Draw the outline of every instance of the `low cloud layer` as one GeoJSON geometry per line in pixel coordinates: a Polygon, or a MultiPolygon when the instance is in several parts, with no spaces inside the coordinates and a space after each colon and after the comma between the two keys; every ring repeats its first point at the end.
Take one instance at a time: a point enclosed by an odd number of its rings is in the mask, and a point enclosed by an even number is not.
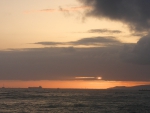
{"type": "Polygon", "coordinates": [[[91,10],[88,10],[86,14],[88,15],[86,16],[93,16],[97,18],[106,18],[111,20],[120,21],[127,24],[132,30],[140,32],[143,31],[149,31],[150,29],[150,12],[149,14],[150,6],[150,1],[148,0],[114,0],[116,1],[110,0],[77,0],[79,1],[83,4],[88,7],[91,7],[91,10]]]}
{"type": "MultiPolygon", "coordinates": [[[[134,45],[125,44],[127,45],[119,45],[103,47],[87,48],[75,48],[71,47],[63,48],[64,47],[56,48],[57,47],[49,48],[29,49],[18,51],[20,50],[6,51],[0,51],[0,80],[73,80],[77,77],[102,77],[103,80],[128,81],[149,81],[150,79],[150,64],[146,65],[141,64],[143,63],[138,63],[140,59],[139,59],[135,62],[133,58],[133,54],[137,55],[136,57],[140,55],[142,55],[141,51],[143,51],[138,49],[140,53],[136,52],[134,54],[134,52],[139,46],[147,41],[142,42],[142,38],[137,44],[138,45],[132,44],[134,45]]],[[[148,50],[146,48],[149,47],[149,42],[148,45],[144,48],[144,52],[150,51],[148,50]]],[[[144,64],[145,62],[142,61],[144,64]]]]}

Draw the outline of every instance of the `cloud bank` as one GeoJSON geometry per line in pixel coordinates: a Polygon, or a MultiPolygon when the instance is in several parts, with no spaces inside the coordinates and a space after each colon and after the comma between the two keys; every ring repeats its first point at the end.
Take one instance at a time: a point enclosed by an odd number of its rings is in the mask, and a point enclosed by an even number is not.
{"type": "MultiPolygon", "coordinates": [[[[150,62],[146,65],[147,61],[149,61],[148,57],[144,58],[139,56],[146,52],[149,56],[149,53],[147,53],[149,50],[150,40],[148,43],[146,37],[142,38],[137,44],[125,44],[110,46],[103,47],[83,48],[65,47],[67,48],[61,47],[42,48],[32,49],[19,50],[5,51],[0,51],[0,80],[75,80],[76,77],[102,77],[103,80],[124,81],[150,81],[150,62]],[[137,48],[146,42],[148,44],[141,50],[137,48]],[[135,61],[135,56],[137,58],[135,61]]],[[[95,41],[91,40],[81,39],[80,41],[84,43],[92,43],[95,41]]]]}

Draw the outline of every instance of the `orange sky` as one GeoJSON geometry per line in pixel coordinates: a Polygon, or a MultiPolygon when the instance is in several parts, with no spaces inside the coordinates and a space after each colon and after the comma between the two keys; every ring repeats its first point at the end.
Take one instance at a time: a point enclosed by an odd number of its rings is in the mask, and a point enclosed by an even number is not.
{"type": "Polygon", "coordinates": [[[9,1],[2,0],[4,1],[0,1],[0,24],[1,22],[0,31],[1,40],[0,45],[0,50],[11,48],[26,48],[37,47],[37,46],[32,44],[32,43],[45,41],[58,41],[60,42],[73,41],[86,37],[100,36],[104,36],[111,35],[108,33],[101,34],[97,33],[93,34],[94,33],[87,33],[88,30],[93,29],[107,29],[114,30],[118,29],[124,32],[117,34],[110,34],[114,36],[115,36],[120,40],[123,42],[133,42],[135,43],[139,38],[139,37],[131,35],[130,34],[129,30],[123,23],[119,22],[110,21],[105,19],[102,19],[99,21],[93,18],[91,18],[84,20],[82,12],[89,7],[84,6],[75,0],[64,0],[66,1],[58,0],[54,1],[44,0],[38,0],[34,1],[28,0],[23,1],[13,0],[15,1],[7,0],[9,1]],[[132,38],[129,38],[129,34],[132,38]]]}
{"type": "Polygon", "coordinates": [[[7,88],[26,88],[31,86],[35,87],[42,86],[44,88],[77,88],[86,89],[84,88],[91,89],[106,89],[111,87],[120,86],[132,86],[141,85],[150,84],[150,82],[144,82],[122,81],[104,81],[100,80],[90,81],[77,80],[67,81],[45,81],[47,80],[39,81],[10,81],[6,80],[8,81],[0,81],[0,87],[4,87],[3,86],[7,88]]]}

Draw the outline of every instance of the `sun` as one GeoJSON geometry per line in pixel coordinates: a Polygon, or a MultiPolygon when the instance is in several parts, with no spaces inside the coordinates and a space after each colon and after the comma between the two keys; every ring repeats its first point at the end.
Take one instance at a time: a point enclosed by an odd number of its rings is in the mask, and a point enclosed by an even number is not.
{"type": "Polygon", "coordinates": [[[103,78],[101,77],[97,77],[98,80],[101,80],[103,78]]]}

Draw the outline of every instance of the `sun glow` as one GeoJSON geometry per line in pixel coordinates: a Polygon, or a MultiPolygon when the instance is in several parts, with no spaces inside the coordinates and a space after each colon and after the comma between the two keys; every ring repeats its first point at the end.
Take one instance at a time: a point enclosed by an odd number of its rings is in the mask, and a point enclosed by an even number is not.
{"type": "Polygon", "coordinates": [[[89,79],[93,80],[93,79],[97,80],[101,80],[103,78],[101,77],[75,77],[75,79],[89,79]]]}
{"type": "Polygon", "coordinates": [[[98,80],[101,80],[103,78],[101,77],[97,77],[98,80]]]}
{"type": "Polygon", "coordinates": [[[77,79],[94,79],[96,77],[74,77],[77,79]]]}
{"type": "Polygon", "coordinates": [[[69,88],[86,89],[84,88],[89,89],[106,89],[111,87],[120,86],[127,86],[127,87],[139,85],[146,85],[150,84],[150,82],[143,82],[127,81],[108,81],[102,80],[96,79],[98,80],[77,80],[63,81],[59,80],[55,81],[44,80],[38,81],[16,81],[18,80],[12,81],[8,81],[10,80],[4,81],[0,81],[0,87],[11,88],[22,88],[35,87],[42,86],[44,88],[69,88]]]}

